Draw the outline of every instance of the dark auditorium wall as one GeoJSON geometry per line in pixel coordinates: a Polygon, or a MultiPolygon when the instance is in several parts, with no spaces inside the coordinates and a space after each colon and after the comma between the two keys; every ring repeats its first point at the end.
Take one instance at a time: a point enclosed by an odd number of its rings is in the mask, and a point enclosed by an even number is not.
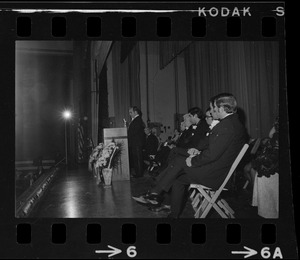
{"type": "Polygon", "coordinates": [[[71,47],[73,43],[60,44],[57,42],[53,45],[49,45],[37,42],[30,44],[23,42],[18,42],[16,48],[16,103],[16,141],[15,145],[16,155],[16,161],[21,160],[32,160],[40,156],[46,159],[54,159],[58,151],[64,155],[64,121],[61,116],[61,113],[64,108],[70,106],[70,101],[69,94],[72,87],[72,66],[73,59],[71,47]]]}

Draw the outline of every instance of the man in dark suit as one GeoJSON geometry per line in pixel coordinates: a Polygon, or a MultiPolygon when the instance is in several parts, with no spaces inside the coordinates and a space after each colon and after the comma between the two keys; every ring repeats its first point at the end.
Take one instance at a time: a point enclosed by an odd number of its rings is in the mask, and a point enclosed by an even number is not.
{"type": "Polygon", "coordinates": [[[187,149],[197,146],[201,139],[205,138],[206,134],[209,130],[209,126],[205,120],[203,114],[202,110],[198,107],[194,107],[190,109],[189,109],[188,113],[184,115],[184,120],[186,121],[190,121],[191,125],[185,133],[184,137],[178,140],[178,141],[176,145],[176,148],[172,149],[175,154],[180,154],[184,156],[189,156],[188,152],[187,154],[187,149]]]}
{"type": "Polygon", "coordinates": [[[184,194],[190,183],[198,183],[216,190],[222,183],[226,177],[231,166],[236,157],[246,142],[246,130],[239,120],[237,113],[237,103],[235,97],[231,94],[223,93],[216,96],[212,106],[211,102],[211,112],[215,114],[220,121],[209,133],[207,147],[202,151],[195,149],[191,149],[187,152],[191,155],[188,157],[178,156],[168,167],[164,175],[150,193],[143,196],[145,203],[150,203],[155,205],[159,205],[163,199],[162,194],[169,191],[171,187],[171,212],[170,217],[177,218],[179,217],[184,206],[184,194]]]}
{"type": "Polygon", "coordinates": [[[175,147],[168,151],[169,154],[165,161],[161,165],[159,171],[159,175],[156,180],[159,181],[160,178],[164,173],[165,168],[174,160],[176,160],[177,156],[183,156],[188,157],[189,155],[187,152],[189,148],[196,147],[204,138],[205,140],[206,135],[209,130],[209,126],[203,118],[203,114],[202,110],[198,107],[194,107],[189,109],[187,114],[183,115],[184,123],[187,127],[187,129],[183,131],[181,135],[177,141],[175,147]]]}
{"type": "Polygon", "coordinates": [[[131,107],[130,106],[129,113],[132,120],[129,125],[128,130],[128,138],[129,154],[130,166],[134,168],[135,173],[131,176],[136,178],[144,176],[143,175],[144,168],[143,165],[143,147],[145,143],[145,134],[144,132],[145,124],[142,119],[142,113],[140,109],[135,106],[131,107]]]}
{"type": "Polygon", "coordinates": [[[157,137],[153,134],[151,129],[147,127],[144,130],[146,136],[146,140],[145,145],[143,151],[144,149],[144,159],[148,160],[150,155],[156,155],[159,144],[159,141],[157,137]]]}

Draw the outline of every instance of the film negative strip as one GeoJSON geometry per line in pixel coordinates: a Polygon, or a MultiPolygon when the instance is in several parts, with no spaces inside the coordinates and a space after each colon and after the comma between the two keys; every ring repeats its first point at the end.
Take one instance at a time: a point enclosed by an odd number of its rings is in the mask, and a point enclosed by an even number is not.
{"type": "Polygon", "coordinates": [[[285,26],[286,7],[284,2],[200,2],[185,2],[126,3],[118,2],[93,3],[71,2],[1,2],[0,33],[2,71],[1,84],[3,170],[1,174],[0,205],[0,258],[109,258],[200,259],[204,258],[235,259],[298,259],[294,212],[292,183],[287,100],[285,26]],[[206,126],[202,146],[193,139],[201,128],[199,122],[206,126]],[[140,132],[135,129],[137,118],[142,118],[144,126],[140,132]],[[187,141],[193,140],[193,145],[184,147],[176,139],[187,141]],[[179,154],[182,148],[186,155],[179,154]]]}

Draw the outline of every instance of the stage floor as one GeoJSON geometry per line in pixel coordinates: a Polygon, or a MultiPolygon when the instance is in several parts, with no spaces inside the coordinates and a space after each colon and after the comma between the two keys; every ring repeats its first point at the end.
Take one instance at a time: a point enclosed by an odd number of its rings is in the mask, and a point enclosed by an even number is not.
{"type": "MultiPolygon", "coordinates": [[[[137,203],[132,197],[139,195],[149,190],[151,185],[154,183],[152,177],[146,174],[141,178],[128,181],[114,181],[111,187],[107,188],[102,185],[97,186],[96,181],[91,172],[85,167],[77,170],[61,171],[51,185],[49,189],[30,214],[29,217],[40,218],[164,218],[170,213],[166,211],[156,212],[150,211],[147,207],[137,203]]],[[[236,218],[260,218],[257,214],[257,208],[251,207],[246,201],[244,194],[240,194],[234,198],[229,198],[229,202],[236,213],[236,218]]],[[[189,200],[181,217],[184,218],[193,218],[194,213],[189,200]]],[[[213,218],[219,218],[212,208],[211,213],[208,217],[213,218]]]]}

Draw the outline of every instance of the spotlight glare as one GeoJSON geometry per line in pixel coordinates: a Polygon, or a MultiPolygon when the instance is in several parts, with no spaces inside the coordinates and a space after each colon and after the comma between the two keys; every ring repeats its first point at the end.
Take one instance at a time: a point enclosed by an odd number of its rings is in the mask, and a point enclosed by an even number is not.
{"type": "Polygon", "coordinates": [[[69,110],[65,110],[63,113],[63,117],[66,119],[72,118],[70,117],[72,116],[70,111],[69,110]]]}

